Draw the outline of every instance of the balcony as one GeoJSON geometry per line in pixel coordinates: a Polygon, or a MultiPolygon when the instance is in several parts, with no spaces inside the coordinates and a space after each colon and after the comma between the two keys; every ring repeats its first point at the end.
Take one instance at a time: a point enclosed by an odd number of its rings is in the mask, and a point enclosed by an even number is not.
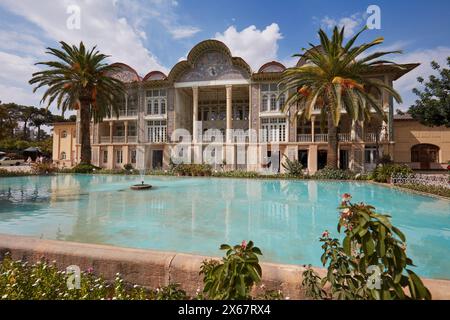
{"type": "Polygon", "coordinates": [[[128,136],[128,143],[137,143],[138,137],[136,136],[128,136]]]}
{"type": "MultiPolygon", "coordinates": [[[[111,137],[109,136],[103,136],[101,137],[100,138],[100,143],[103,144],[110,144],[112,140],[112,143],[120,143],[122,144],[126,142],[125,136],[113,136],[111,140],[111,137]]],[[[128,136],[128,143],[137,143],[137,136],[128,136]]]]}
{"type": "Polygon", "coordinates": [[[297,139],[298,142],[312,142],[312,135],[310,134],[298,134],[297,139]]]}
{"type": "Polygon", "coordinates": [[[341,142],[350,142],[352,141],[351,134],[349,133],[339,133],[338,136],[338,140],[341,142]]]}
{"type": "Polygon", "coordinates": [[[328,134],[315,134],[314,137],[314,141],[317,142],[328,142],[328,134]]]}
{"type": "Polygon", "coordinates": [[[114,144],[115,143],[125,143],[125,136],[113,136],[112,140],[114,144]]]}

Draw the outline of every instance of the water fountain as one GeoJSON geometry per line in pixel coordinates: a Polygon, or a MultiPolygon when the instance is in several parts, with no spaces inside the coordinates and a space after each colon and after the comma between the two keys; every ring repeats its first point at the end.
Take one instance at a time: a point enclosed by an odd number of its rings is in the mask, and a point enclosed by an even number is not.
{"type": "Polygon", "coordinates": [[[144,152],[142,149],[138,149],[139,153],[137,154],[141,157],[138,157],[137,161],[140,168],[137,170],[139,170],[141,183],[139,184],[132,185],[130,188],[133,190],[144,190],[152,188],[152,185],[144,183],[145,173],[144,156],[144,152]]]}

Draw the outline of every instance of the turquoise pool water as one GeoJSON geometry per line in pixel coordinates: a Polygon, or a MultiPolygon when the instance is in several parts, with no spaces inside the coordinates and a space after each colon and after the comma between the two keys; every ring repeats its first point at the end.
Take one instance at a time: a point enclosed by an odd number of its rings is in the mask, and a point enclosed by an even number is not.
{"type": "Polygon", "coordinates": [[[239,244],[243,239],[253,239],[263,252],[265,261],[293,264],[312,264],[320,267],[320,235],[326,229],[337,235],[336,227],[338,216],[337,208],[342,193],[352,193],[354,201],[370,203],[380,212],[389,213],[393,216],[393,223],[406,233],[408,241],[408,252],[418,267],[414,270],[426,277],[450,279],[450,201],[407,193],[368,183],[229,179],[201,178],[146,177],[146,182],[153,185],[154,189],[146,191],[131,191],[128,186],[138,182],[139,178],[135,176],[115,176],[61,175],[48,177],[0,178],[0,233],[26,235],[50,239],[107,244],[128,247],[175,251],[207,255],[223,255],[217,247],[223,243],[239,244]]]}

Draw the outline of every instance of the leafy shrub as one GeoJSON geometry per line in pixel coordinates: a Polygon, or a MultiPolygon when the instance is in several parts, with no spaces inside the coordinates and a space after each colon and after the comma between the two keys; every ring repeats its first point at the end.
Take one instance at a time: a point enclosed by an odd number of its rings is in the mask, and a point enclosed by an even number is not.
{"type": "Polygon", "coordinates": [[[225,256],[221,262],[217,262],[205,261],[202,266],[200,272],[203,276],[204,288],[203,292],[207,298],[211,299],[226,300],[239,300],[250,299],[250,293],[253,285],[261,281],[262,271],[259,262],[258,255],[262,255],[260,249],[254,246],[252,240],[247,244],[244,240],[241,245],[232,246],[224,244],[219,249],[227,251],[225,256]]]}
{"type": "Polygon", "coordinates": [[[178,175],[185,176],[210,176],[212,173],[212,167],[208,164],[178,164],[174,169],[174,173],[178,175]]]}
{"type": "Polygon", "coordinates": [[[168,286],[157,288],[153,299],[156,300],[186,300],[189,298],[184,290],[181,289],[179,284],[169,284],[168,286]]]}
{"type": "Polygon", "coordinates": [[[95,275],[92,269],[81,273],[80,278],[80,289],[68,289],[67,282],[70,275],[64,271],[59,271],[54,263],[50,264],[43,260],[31,265],[26,262],[18,261],[13,261],[7,253],[0,265],[0,299],[15,300],[101,300],[105,299],[120,300],[184,300],[189,298],[184,291],[180,289],[178,284],[171,284],[166,287],[162,287],[155,290],[151,290],[135,285],[127,283],[117,274],[115,280],[110,282],[106,281],[102,278],[95,275]]]}
{"type": "Polygon", "coordinates": [[[32,173],[23,171],[11,171],[4,169],[0,168],[0,177],[10,177],[27,176],[32,175],[32,173]]]}
{"type": "Polygon", "coordinates": [[[123,166],[124,170],[129,171],[133,170],[133,165],[129,163],[128,163],[123,166]]]}
{"type": "Polygon", "coordinates": [[[393,164],[393,162],[390,155],[389,154],[385,154],[381,156],[376,162],[377,165],[384,165],[393,164]]]}
{"type": "Polygon", "coordinates": [[[302,177],[303,175],[303,165],[297,160],[290,160],[287,156],[286,159],[284,163],[282,163],[283,168],[284,168],[289,175],[297,177],[302,177]]]}
{"type": "Polygon", "coordinates": [[[214,172],[213,175],[214,177],[218,177],[237,178],[258,178],[262,177],[259,173],[251,171],[237,170],[233,170],[235,171],[222,171],[214,172]]]}
{"type": "Polygon", "coordinates": [[[392,175],[406,175],[411,174],[413,173],[412,169],[407,166],[408,165],[392,164],[389,164],[385,165],[381,165],[376,167],[372,173],[372,177],[375,181],[384,183],[389,182],[392,175]]]}
{"type": "Polygon", "coordinates": [[[344,227],[345,237],[341,245],[339,240],[331,238],[328,230],[323,233],[321,238],[323,253],[320,259],[325,267],[328,263],[328,275],[322,279],[319,286],[318,280],[319,276],[309,268],[303,273],[303,284],[308,294],[314,298],[324,298],[323,293],[320,289],[328,283],[330,287],[330,292],[325,298],[338,299],[390,300],[395,299],[432,299],[429,291],[423,284],[420,278],[408,267],[413,266],[413,262],[406,254],[406,239],[402,232],[391,224],[390,216],[376,213],[373,207],[362,203],[352,204],[350,195],[344,193],[342,203],[340,207],[340,217],[338,225],[338,233],[344,227]],[[409,294],[404,289],[408,289],[409,294]]]}
{"type": "Polygon", "coordinates": [[[101,168],[99,167],[97,167],[91,164],[79,164],[73,168],[72,171],[74,173],[85,173],[83,174],[89,173],[93,173],[93,171],[101,170],[101,168]]]}
{"type": "Polygon", "coordinates": [[[399,184],[401,185],[396,185],[396,186],[413,190],[417,191],[436,195],[444,197],[450,198],[450,187],[448,188],[441,186],[426,185],[420,184],[399,184]]]}
{"type": "Polygon", "coordinates": [[[350,180],[354,178],[355,174],[352,172],[348,170],[336,169],[329,166],[326,166],[326,167],[316,172],[313,176],[313,178],[318,179],[342,180],[350,180]]]}
{"type": "Polygon", "coordinates": [[[51,163],[33,163],[31,166],[31,171],[35,174],[42,175],[46,174],[50,174],[58,171],[58,169],[51,163]]]}

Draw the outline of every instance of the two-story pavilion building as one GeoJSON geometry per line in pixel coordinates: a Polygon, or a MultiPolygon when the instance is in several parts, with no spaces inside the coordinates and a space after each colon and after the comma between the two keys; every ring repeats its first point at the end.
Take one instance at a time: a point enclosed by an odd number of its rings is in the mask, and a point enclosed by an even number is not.
{"type": "MultiPolygon", "coordinates": [[[[92,164],[109,169],[122,168],[127,162],[138,168],[167,168],[174,155],[184,153],[184,161],[209,162],[213,159],[227,168],[256,171],[264,170],[268,167],[283,170],[279,165],[285,158],[298,159],[311,174],[326,165],[327,135],[326,127],[320,125],[320,111],[316,109],[311,121],[303,122],[296,116],[295,107],[285,114],[280,109],[287,97],[279,96],[278,82],[285,68],[281,63],[273,61],[265,64],[255,71],[241,57],[234,57],[226,45],[216,40],[206,40],[196,45],[189,53],[186,60],[176,64],[167,75],[159,71],[152,71],[142,77],[133,69],[125,64],[117,64],[121,67],[116,76],[126,83],[127,93],[123,99],[119,117],[114,116],[92,126],[91,134],[92,148],[92,164]],[[180,140],[185,147],[179,150],[180,140]],[[192,139],[185,140],[186,135],[191,135],[192,139]],[[221,147],[211,149],[211,144],[221,147]]],[[[352,121],[344,112],[339,129],[339,167],[361,170],[373,167],[378,150],[394,156],[393,100],[387,93],[376,96],[387,115],[388,121],[384,122],[374,114],[370,122],[362,123],[352,121]]],[[[403,71],[383,65],[376,67],[374,73],[366,76],[377,78],[392,86],[393,82],[419,64],[405,64],[403,71]]],[[[78,163],[80,144],[79,116],[76,125],[76,141],[72,155],[72,162],[78,163]]],[[[306,63],[300,59],[298,65],[306,63]]]]}

